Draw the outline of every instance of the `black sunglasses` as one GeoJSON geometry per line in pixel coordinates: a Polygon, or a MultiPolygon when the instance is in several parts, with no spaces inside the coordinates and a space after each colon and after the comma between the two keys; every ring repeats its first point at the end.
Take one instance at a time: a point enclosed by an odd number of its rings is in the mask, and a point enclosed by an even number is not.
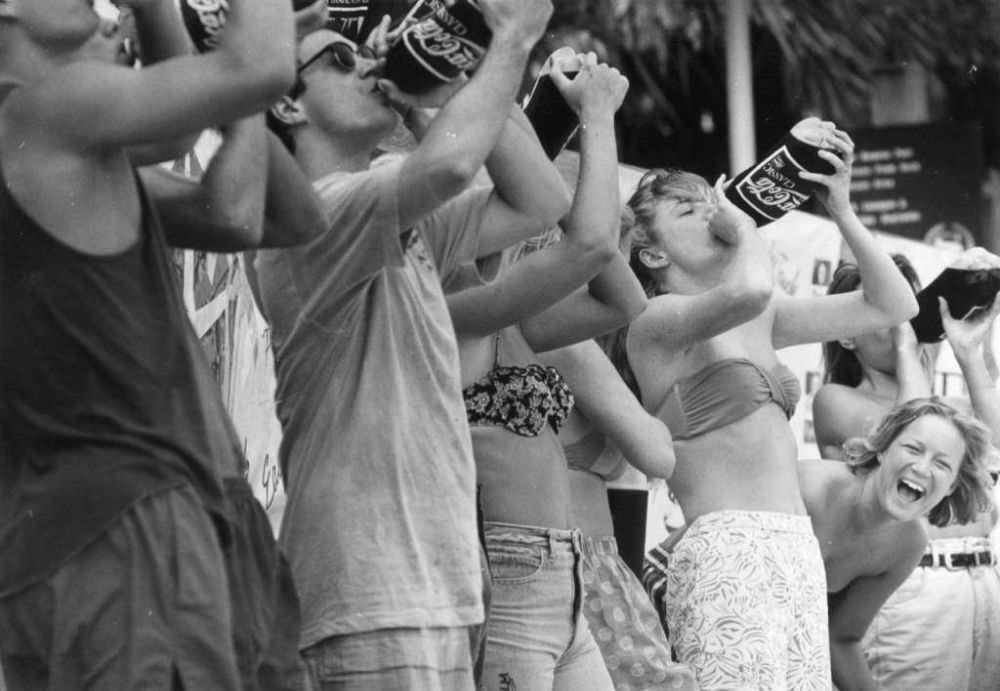
{"type": "Polygon", "coordinates": [[[301,75],[303,71],[327,54],[331,56],[333,66],[346,73],[352,72],[356,66],[358,57],[370,60],[374,60],[377,56],[372,48],[363,44],[356,47],[345,41],[336,40],[327,44],[311,57],[297,67],[296,74],[301,75]]]}

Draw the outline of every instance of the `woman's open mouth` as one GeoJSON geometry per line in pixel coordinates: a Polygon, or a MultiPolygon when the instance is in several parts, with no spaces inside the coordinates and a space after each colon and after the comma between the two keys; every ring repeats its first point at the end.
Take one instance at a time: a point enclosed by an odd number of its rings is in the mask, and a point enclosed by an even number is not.
{"type": "Polygon", "coordinates": [[[927,494],[927,490],[920,485],[912,481],[901,478],[897,484],[897,490],[904,499],[909,502],[915,502],[919,501],[927,494]]]}

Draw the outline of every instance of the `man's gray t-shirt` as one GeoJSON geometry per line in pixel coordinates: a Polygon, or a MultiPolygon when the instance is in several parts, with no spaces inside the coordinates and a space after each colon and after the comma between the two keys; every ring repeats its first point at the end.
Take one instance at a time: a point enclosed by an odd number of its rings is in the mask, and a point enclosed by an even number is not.
{"type": "Polygon", "coordinates": [[[280,453],[288,497],[279,540],[291,563],[302,605],[303,630],[300,645],[304,648],[329,636],[397,627],[467,626],[483,621],[475,510],[475,469],[461,389],[459,355],[439,276],[474,257],[489,190],[467,191],[406,232],[399,227],[397,201],[398,161],[357,173],[334,173],[314,183],[326,209],[330,229],[308,244],[290,249],[261,251],[257,263],[263,306],[271,326],[276,365],[276,404],[284,435],[280,453]]]}

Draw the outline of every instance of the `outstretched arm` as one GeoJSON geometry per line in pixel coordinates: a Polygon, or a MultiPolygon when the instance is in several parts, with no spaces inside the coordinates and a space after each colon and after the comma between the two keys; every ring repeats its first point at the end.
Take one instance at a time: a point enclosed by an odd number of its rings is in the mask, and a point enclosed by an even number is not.
{"type": "Polygon", "coordinates": [[[918,398],[928,397],[932,395],[932,383],[921,358],[921,346],[917,340],[915,333],[909,322],[903,322],[891,330],[896,361],[896,377],[898,388],[896,403],[900,404],[918,398]]]}
{"type": "MultiPolygon", "coordinates": [[[[517,2],[510,0],[481,0],[480,5],[485,20],[492,32],[490,45],[471,79],[442,105],[441,109],[426,127],[419,144],[401,166],[398,187],[398,209],[401,228],[407,229],[466,188],[492,152],[504,128],[531,49],[543,32],[552,10],[551,1],[517,2]]],[[[421,103],[401,92],[389,80],[379,80],[379,88],[405,108],[421,103]]]]}
{"type": "MultiPolygon", "coordinates": [[[[584,66],[573,81],[565,80],[565,89],[595,123],[582,141],[581,166],[577,190],[561,241],[520,259],[497,282],[450,295],[449,304],[457,332],[466,335],[484,335],[543,312],[594,276],[617,254],[616,245],[618,211],[617,204],[617,185],[617,156],[614,143],[613,122],[614,114],[624,95],[628,83],[614,68],[591,63],[584,66]]],[[[535,329],[523,322],[526,337],[531,344],[535,329]]],[[[541,148],[536,144],[537,151],[544,157],[541,148]]]]}
{"type": "Polygon", "coordinates": [[[972,407],[975,413],[991,430],[994,445],[1000,445],[1000,399],[995,382],[988,370],[984,350],[985,342],[992,325],[1000,312],[1000,296],[996,297],[989,309],[975,312],[964,319],[954,319],[944,298],[939,298],[940,311],[945,332],[964,377],[972,407]]]}
{"type": "Polygon", "coordinates": [[[801,177],[817,184],[817,194],[836,223],[857,262],[862,281],[860,291],[828,296],[801,298],[783,296],[776,299],[777,312],[774,327],[774,345],[778,348],[804,343],[822,342],[861,334],[897,325],[915,316],[918,309],[916,299],[908,282],[870,232],[860,221],[850,205],[849,192],[854,143],[845,132],[837,129],[828,142],[838,151],[839,155],[823,150],[818,154],[832,164],[836,172],[830,175],[801,172],[801,177]]]}
{"type": "MultiPolygon", "coordinates": [[[[646,307],[646,295],[622,253],[614,252],[610,260],[590,282],[586,290],[577,290],[567,298],[522,323],[522,330],[527,341],[539,352],[596,337],[629,323],[646,307]]],[[[614,246],[619,234],[620,207],[617,151],[614,116],[629,84],[622,77],[617,84],[621,94],[614,97],[612,110],[584,93],[578,111],[580,122],[580,166],[576,191],[570,212],[563,224],[568,236],[572,233],[580,235],[589,227],[610,229],[604,231],[604,243],[610,238],[614,246]]],[[[576,102],[570,88],[570,83],[558,68],[554,67],[551,77],[572,105],[576,102]]]]}
{"type": "MultiPolygon", "coordinates": [[[[193,54],[194,48],[174,0],[128,0],[120,4],[120,30],[127,31],[130,23],[134,29],[135,51],[142,64],[149,65],[178,56],[193,54]]],[[[198,138],[196,133],[175,140],[129,147],[129,157],[135,166],[151,165],[155,163],[177,159],[183,156],[193,148],[198,138]]]]}
{"type": "Polygon", "coordinates": [[[486,160],[486,168],[494,185],[495,194],[488,203],[479,232],[479,256],[487,256],[542,232],[558,223],[570,208],[570,192],[557,169],[545,154],[532,127],[520,107],[514,105],[496,146],[486,160]]]}
{"type": "MultiPolygon", "coordinates": [[[[521,109],[515,105],[510,107],[509,116],[495,147],[486,160],[486,170],[494,186],[494,194],[487,203],[479,230],[478,257],[488,256],[543,232],[558,223],[570,207],[570,193],[559,172],[545,154],[529,122],[521,109]]],[[[405,122],[417,141],[421,142],[434,119],[434,112],[428,109],[416,108],[407,112],[405,122]]]]}
{"type": "Polygon", "coordinates": [[[11,95],[5,104],[5,121],[9,125],[40,130],[52,142],[60,142],[55,149],[94,151],[172,140],[264,109],[290,86],[294,75],[294,52],[290,3],[285,0],[231,0],[227,23],[217,50],[201,55],[184,55],[136,70],[119,65],[85,60],[71,63],[45,79],[11,95]]]}
{"type": "MultiPolygon", "coordinates": [[[[760,316],[768,307],[772,299],[773,273],[768,246],[751,218],[732,204],[724,194],[725,179],[721,176],[714,187],[718,209],[709,226],[716,238],[729,248],[730,258],[718,284],[696,295],[664,294],[650,298],[648,306],[630,328],[629,341],[638,349],[649,348],[658,352],[676,352],[720,334],[760,316]]],[[[694,212],[688,208],[688,201],[677,206],[683,214],[694,212]]]]}

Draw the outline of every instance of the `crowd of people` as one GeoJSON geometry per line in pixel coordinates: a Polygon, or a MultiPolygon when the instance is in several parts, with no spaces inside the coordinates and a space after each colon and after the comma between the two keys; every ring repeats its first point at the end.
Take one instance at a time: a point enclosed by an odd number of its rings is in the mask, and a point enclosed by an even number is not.
{"type": "Polygon", "coordinates": [[[174,0],[119,0],[134,19],[142,67],[133,66],[122,33],[86,0],[0,0],[0,666],[8,691],[344,690],[629,691],[636,689],[995,689],[1000,683],[1000,577],[988,536],[996,521],[989,470],[1000,435],[1000,406],[988,334],[1000,304],[967,316],[940,306],[947,337],[969,385],[969,402],[935,399],[912,327],[918,285],[857,219],[849,195],[854,143],[832,123],[822,123],[829,174],[805,173],[856,261],[839,269],[827,296],[791,297],[776,290],[766,239],[717,183],[678,169],[651,169],[622,204],[614,121],[629,80],[591,53],[578,54],[575,75],[553,67],[551,79],[580,122],[578,180],[569,188],[514,99],[553,9],[550,0],[478,0],[490,39],[474,71],[419,95],[402,92],[384,69],[396,31],[386,16],[365,38],[347,37],[324,22],[326,0],[295,11],[287,0],[229,0],[225,24],[211,50],[194,52],[174,0]],[[244,253],[253,295],[271,330],[286,506],[277,538],[245,478],[247,461],[180,295],[170,260],[172,247],[244,253]],[[649,556],[643,584],[619,556],[606,488],[629,465],[669,483],[687,523],[649,556]],[[802,461],[789,422],[800,388],[776,351],[801,343],[826,343],[828,381],[815,397],[816,431],[825,460],[802,461]],[[163,169],[209,127],[221,132],[221,145],[198,181],[163,169]],[[386,154],[382,145],[402,124],[416,143],[406,154],[386,154]]]}

